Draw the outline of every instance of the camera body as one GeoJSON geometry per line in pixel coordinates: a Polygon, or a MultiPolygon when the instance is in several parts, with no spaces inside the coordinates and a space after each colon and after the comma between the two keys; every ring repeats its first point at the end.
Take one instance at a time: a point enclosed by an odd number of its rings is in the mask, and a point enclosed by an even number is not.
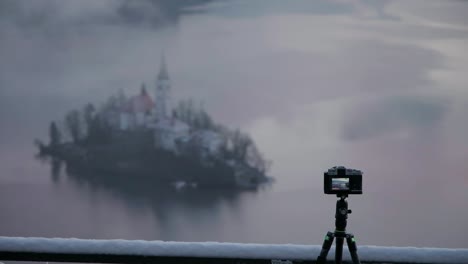
{"type": "Polygon", "coordinates": [[[327,194],[345,195],[354,194],[362,194],[362,173],[360,170],[350,169],[343,166],[334,166],[324,173],[324,193],[327,194]]]}

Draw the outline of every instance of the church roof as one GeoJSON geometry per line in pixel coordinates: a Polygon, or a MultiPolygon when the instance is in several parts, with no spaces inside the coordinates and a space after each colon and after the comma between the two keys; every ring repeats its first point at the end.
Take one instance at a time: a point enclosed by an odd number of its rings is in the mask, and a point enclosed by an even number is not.
{"type": "Polygon", "coordinates": [[[133,113],[144,112],[142,113],[150,112],[154,108],[155,104],[152,98],[145,92],[144,92],[140,94],[132,97],[127,101],[122,110],[126,112],[133,113]]]}

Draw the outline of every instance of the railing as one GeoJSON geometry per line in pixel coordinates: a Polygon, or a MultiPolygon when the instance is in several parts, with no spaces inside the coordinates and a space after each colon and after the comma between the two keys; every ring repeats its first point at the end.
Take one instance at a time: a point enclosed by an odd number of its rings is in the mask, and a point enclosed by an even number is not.
{"type": "MultiPolygon", "coordinates": [[[[151,241],[105,240],[68,239],[54,238],[28,238],[0,237],[0,261],[30,261],[98,263],[161,263],[170,264],[175,263],[182,264],[186,263],[215,264],[294,264],[298,263],[305,264],[314,263],[320,251],[321,246],[293,245],[278,245],[200,242],[173,242],[151,241]]],[[[358,253],[363,263],[468,263],[468,249],[413,248],[365,246],[358,246],[358,253]]],[[[332,248],[329,255],[329,260],[333,260],[334,253],[332,248]]],[[[350,262],[349,255],[344,254],[344,261],[350,262]]]]}

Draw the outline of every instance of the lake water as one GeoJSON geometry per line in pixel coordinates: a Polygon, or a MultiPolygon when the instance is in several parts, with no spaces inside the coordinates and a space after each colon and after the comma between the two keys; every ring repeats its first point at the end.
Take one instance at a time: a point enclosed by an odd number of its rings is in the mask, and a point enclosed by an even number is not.
{"type": "Polygon", "coordinates": [[[0,23],[0,119],[0,236],[25,236],[140,239],[155,240],[320,244],[327,231],[333,229],[336,197],[323,194],[323,171],[335,165],[344,165],[363,170],[364,194],[348,197],[349,206],[353,211],[348,220],[348,230],[356,235],[358,244],[390,246],[468,247],[468,238],[463,230],[468,222],[468,139],[468,92],[467,88],[468,48],[468,4],[461,1],[287,1],[215,1],[178,16],[165,27],[153,27],[149,24],[115,24],[89,19],[89,23],[79,23],[81,15],[107,16],[110,11],[88,1],[89,9],[80,6],[59,6],[59,15],[38,26],[10,23],[7,19],[0,23]],[[197,190],[168,191],[151,186],[144,190],[103,186],[61,172],[53,173],[49,164],[36,159],[33,138],[47,138],[48,121],[60,118],[68,110],[90,101],[98,103],[122,87],[129,94],[138,92],[141,82],[146,81],[152,89],[163,50],[166,56],[175,99],[191,97],[202,102],[207,110],[220,122],[250,133],[265,156],[274,162],[270,173],[277,181],[257,191],[197,190]]]}

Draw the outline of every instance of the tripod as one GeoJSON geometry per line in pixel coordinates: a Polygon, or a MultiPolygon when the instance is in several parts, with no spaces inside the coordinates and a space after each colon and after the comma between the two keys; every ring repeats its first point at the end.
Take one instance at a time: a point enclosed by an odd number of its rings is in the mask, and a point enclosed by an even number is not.
{"type": "Polygon", "coordinates": [[[360,264],[359,258],[357,254],[357,247],[355,242],[354,235],[346,232],[346,228],[348,215],[352,213],[352,211],[348,209],[348,204],[346,199],[348,195],[337,195],[340,199],[338,200],[336,205],[335,224],[335,232],[328,232],[323,243],[321,252],[317,259],[317,264],[324,264],[328,261],[326,259],[334,239],[336,237],[335,262],[337,264],[342,264],[342,256],[344,240],[346,238],[347,245],[352,258],[352,262],[355,264],[360,264]]]}

